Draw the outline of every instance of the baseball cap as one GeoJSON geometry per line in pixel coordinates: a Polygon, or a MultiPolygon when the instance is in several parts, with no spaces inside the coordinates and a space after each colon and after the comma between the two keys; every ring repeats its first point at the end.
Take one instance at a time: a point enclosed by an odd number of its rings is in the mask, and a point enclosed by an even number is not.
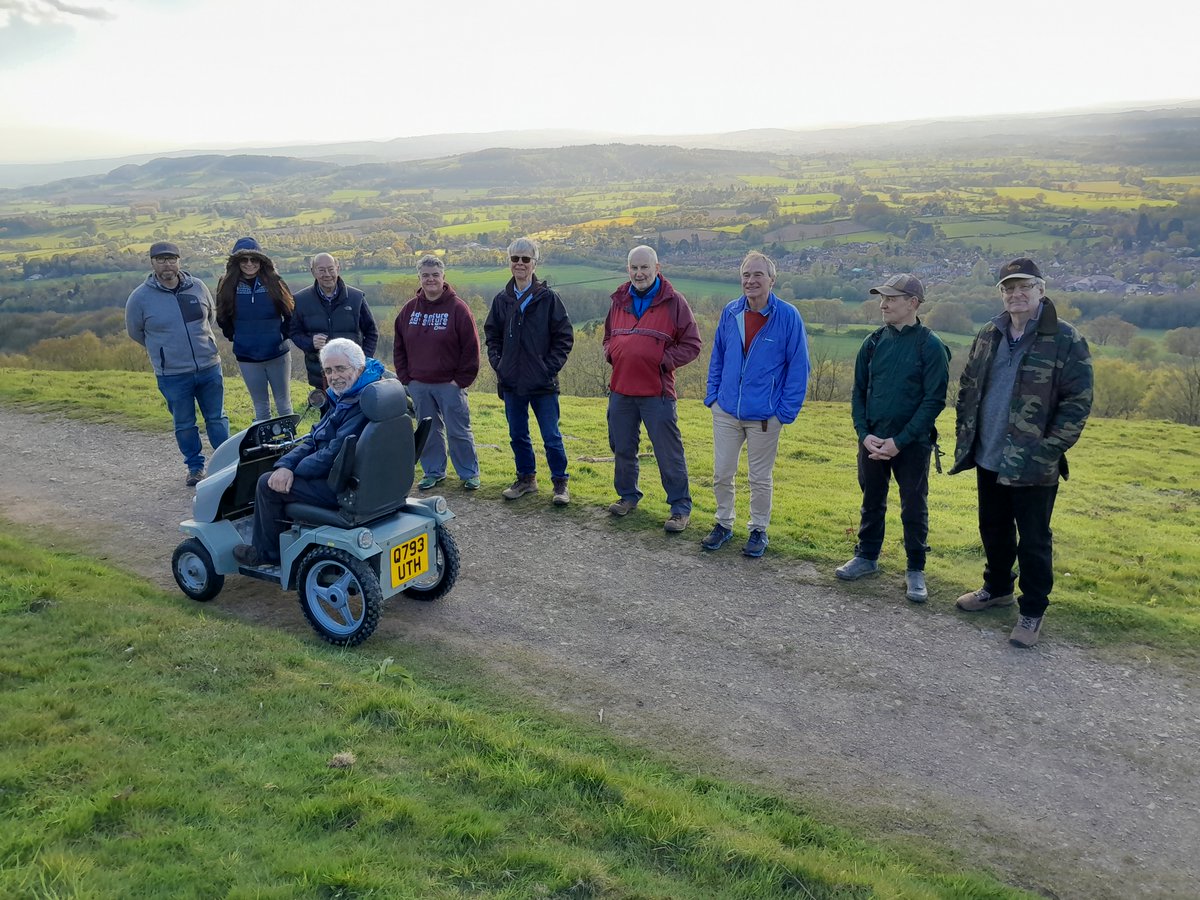
{"type": "Polygon", "coordinates": [[[1013,260],[1000,269],[997,286],[1012,278],[1028,279],[1035,278],[1042,279],[1043,275],[1037,265],[1032,259],[1021,257],[1013,260]]]}
{"type": "Polygon", "coordinates": [[[922,303],[924,299],[924,289],[922,283],[916,276],[909,273],[903,273],[891,277],[882,285],[871,289],[869,293],[887,296],[909,295],[914,296],[922,303]]]}
{"type": "Polygon", "coordinates": [[[176,244],[168,241],[159,241],[152,245],[148,254],[152,258],[159,256],[170,256],[181,257],[180,250],[176,244]]]}

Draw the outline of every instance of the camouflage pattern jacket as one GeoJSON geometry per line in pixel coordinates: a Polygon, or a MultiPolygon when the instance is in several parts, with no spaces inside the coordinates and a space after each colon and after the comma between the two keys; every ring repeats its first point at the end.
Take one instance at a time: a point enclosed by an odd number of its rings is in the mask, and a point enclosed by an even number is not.
{"type": "MultiPolygon", "coordinates": [[[[1060,321],[1053,303],[1045,297],[1032,345],[1024,355],[1016,378],[1009,414],[1008,430],[998,482],[1009,486],[1052,485],[1069,476],[1065,452],[1076,443],[1090,413],[1093,397],[1093,367],[1087,343],[1072,325],[1060,321]]],[[[978,419],[983,391],[999,341],[1006,339],[993,321],[980,330],[972,345],[960,383],[957,402],[957,436],[953,474],[974,467],[978,419]]]]}

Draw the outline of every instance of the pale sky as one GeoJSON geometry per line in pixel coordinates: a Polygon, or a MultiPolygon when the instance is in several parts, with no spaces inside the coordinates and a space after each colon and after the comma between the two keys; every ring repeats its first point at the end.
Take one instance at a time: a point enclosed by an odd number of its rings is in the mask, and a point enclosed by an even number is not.
{"type": "Polygon", "coordinates": [[[953,0],[768,0],[758,3],[642,0],[407,3],[397,0],[0,0],[0,162],[42,162],[182,149],[315,143],[442,133],[559,128],[662,135],[1075,109],[1102,104],[1200,99],[1200,67],[1196,61],[1197,14],[1195,0],[1012,0],[997,4],[953,0]]]}

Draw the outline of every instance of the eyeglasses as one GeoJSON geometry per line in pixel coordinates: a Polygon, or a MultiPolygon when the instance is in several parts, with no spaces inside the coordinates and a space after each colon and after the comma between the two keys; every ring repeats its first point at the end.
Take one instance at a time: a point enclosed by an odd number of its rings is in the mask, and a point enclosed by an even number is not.
{"type": "Polygon", "coordinates": [[[354,372],[354,368],[350,366],[340,365],[335,365],[337,366],[324,367],[322,371],[326,376],[335,375],[342,375],[354,372]]]}
{"type": "Polygon", "coordinates": [[[1036,281],[1024,281],[1017,284],[1007,283],[1001,285],[1000,291],[1003,295],[1008,296],[1018,293],[1026,295],[1031,294],[1038,286],[1036,281]]]}
{"type": "Polygon", "coordinates": [[[533,261],[532,257],[524,255],[513,255],[509,257],[511,263],[525,263],[527,264],[533,261]]]}

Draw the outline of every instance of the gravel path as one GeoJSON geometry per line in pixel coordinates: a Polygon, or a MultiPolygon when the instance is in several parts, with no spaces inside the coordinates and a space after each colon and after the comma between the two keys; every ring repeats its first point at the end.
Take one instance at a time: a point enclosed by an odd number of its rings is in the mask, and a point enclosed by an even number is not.
{"type": "MultiPolygon", "coordinates": [[[[1200,676],[1143,658],[1110,659],[1057,639],[1053,632],[1032,652],[1007,645],[1008,617],[973,619],[951,612],[943,598],[919,609],[904,601],[900,575],[847,589],[808,564],[746,559],[733,551],[702,555],[696,526],[682,537],[629,531],[597,509],[554,510],[546,492],[514,503],[448,489],[464,571],[451,597],[434,604],[391,604],[373,641],[399,636],[443,644],[449,652],[469,654],[513,687],[664,751],[711,758],[714,769],[869,819],[882,835],[922,836],[959,851],[962,863],[992,868],[1006,881],[1055,898],[1199,897],[1200,889],[1200,676]]],[[[169,560],[191,502],[172,439],[0,409],[0,501],[9,520],[64,529],[75,545],[144,575],[174,592],[169,560]]],[[[307,632],[293,597],[248,579],[233,578],[210,607],[270,627],[307,632]]]]}

